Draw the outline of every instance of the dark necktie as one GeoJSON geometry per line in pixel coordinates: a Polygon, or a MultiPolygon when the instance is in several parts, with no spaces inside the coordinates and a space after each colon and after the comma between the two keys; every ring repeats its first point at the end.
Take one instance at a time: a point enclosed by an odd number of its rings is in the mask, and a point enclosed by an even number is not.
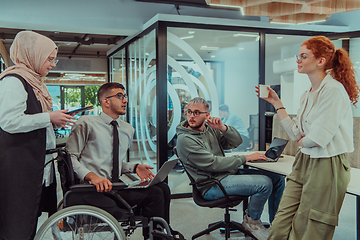
{"type": "Polygon", "coordinates": [[[119,142],[118,131],[117,127],[118,125],[117,121],[113,120],[111,123],[111,124],[113,127],[113,159],[112,178],[112,182],[119,182],[119,142]]]}

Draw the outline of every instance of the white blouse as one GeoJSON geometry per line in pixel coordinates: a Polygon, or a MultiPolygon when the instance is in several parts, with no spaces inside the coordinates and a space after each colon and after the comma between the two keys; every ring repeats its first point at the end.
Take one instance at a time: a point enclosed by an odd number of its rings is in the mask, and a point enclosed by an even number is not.
{"type": "MultiPolygon", "coordinates": [[[[21,81],[14,76],[4,77],[0,82],[0,128],[11,134],[25,132],[29,132],[38,129],[46,127],[46,149],[54,149],[56,146],[56,139],[53,127],[50,121],[50,117],[48,113],[41,113],[28,115],[24,113],[26,109],[27,93],[21,81]]],[[[51,164],[48,164],[44,170],[43,183],[47,186],[51,183],[53,178],[51,168],[51,164]]],[[[52,155],[46,155],[45,163],[54,156],[52,155]]]]}
{"type": "Polygon", "coordinates": [[[301,151],[313,158],[332,157],[344,153],[354,151],[353,136],[353,118],[350,99],[343,85],[332,77],[331,75],[327,75],[323,80],[317,90],[311,93],[309,88],[301,97],[301,103],[297,115],[294,119],[286,118],[281,121],[284,128],[289,136],[293,141],[297,141],[304,136],[302,141],[305,147],[301,148],[301,151]]]}

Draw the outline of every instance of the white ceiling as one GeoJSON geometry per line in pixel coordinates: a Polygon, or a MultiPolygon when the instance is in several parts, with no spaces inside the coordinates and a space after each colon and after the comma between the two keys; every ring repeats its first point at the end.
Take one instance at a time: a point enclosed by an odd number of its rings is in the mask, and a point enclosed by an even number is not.
{"type": "MultiPolygon", "coordinates": [[[[4,35],[26,29],[38,31],[53,38],[59,46],[62,56],[69,56],[75,51],[74,57],[79,56],[83,57],[87,55],[94,57],[99,56],[105,58],[105,53],[125,37],[133,35],[143,30],[143,25],[157,14],[166,14],[210,17],[222,19],[245,20],[251,24],[251,22],[257,23],[268,24],[268,18],[264,17],[242,16],[239,11],[226,9],[206,8],[180,5],[178,10],[175,5],[169,4],[145,2],[141,2],[132,0],[66,0],[58,1],[38,0],[34,1],[22,0],[0,2],[0,38],[2,38],[7,48],[11,45],[12,39],[4,37],[4,35]],[[97,40],[111,39],[110,44],[93,44],[89,45],[83,44],[79,45],[79,39],[83,42],[86,36],[97,40]],[[62,41],[65,37],[67,41],[62,41]]],[[[210,40],[212,42],[206,44],[215,44],[220,47],[223,45],[236,45],[243,41],[249,41],[249,38],[231,37],[234,32],[220,32],[216,33],[207,31],[203,31],[200,37],[186,40],[194,45],[205,45],[206,41],[210,40]]],[[[360,10],[355,12],[341,13],[334,15],[328,20],[320,25],[325,26],[340,26],[349,31],[359,30],[360,10]]],[[[176,35],[180,36],[188,34],[177,30],[176,35]]],[[[269,40],[268,44],[275,44],[279,41],[270,42],[269,40]]],[[[278,24],[277,28],[283,27],[278,24]]]]}

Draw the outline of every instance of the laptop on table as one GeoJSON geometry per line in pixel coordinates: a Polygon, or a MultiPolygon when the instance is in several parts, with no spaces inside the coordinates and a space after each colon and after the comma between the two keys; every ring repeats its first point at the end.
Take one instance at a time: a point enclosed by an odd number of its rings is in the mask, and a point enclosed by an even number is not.
{"type": "Polygon", "coordinates": [[[166,161],[161,167],[157,173],[152,180],[147,181],[143,181],[143,182],[140,180],[129,183],[127,189],[136,188],[147,188],[157,184],[165,180],[165,179],[176,164],[178,160],[177,158],[175,159],[166,161]]]}
{"type": "Polygon", "coordinates": [[[265,153],[265,155],[267,158],[267,160],[260,159],[253,161],[250,162],[254,162],[256,163],[261,162],[277,162],[286,146],[288,142],[288,140],[275,137],[270,145],[268,149],[265,153]]]}

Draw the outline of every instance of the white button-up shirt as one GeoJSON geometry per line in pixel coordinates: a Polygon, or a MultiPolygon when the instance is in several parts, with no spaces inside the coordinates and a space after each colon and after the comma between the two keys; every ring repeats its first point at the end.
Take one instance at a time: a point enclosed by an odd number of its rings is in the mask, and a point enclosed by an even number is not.
{"type": "MultiPolygon", "coordinates": [[[[56,139],[53,127],[50,121],[50,117],[48,113],[28,114],[24,113],[26,109],[27,94],[21,81],[15,77],[9,76],[0,81],[0,125],[1,129],[11,134],[18,133],[24,133],[43,128],[46,128],[46,149],[54,149],[56,146],[56,139]]],[[[47,187],[52,182],[52,178],[51,164],[48,164],[44,170],[44,182],[47,187]]],[[[46,155],[46,159],[45,162],[52,158],[54,155],[46,155]]]]}
{"type": "Polygon", "coordinates": [[[332,77],[331,75],[327,75],[323,80],[317,90],[313,92],[307,90],[301,97],[301,104],[296,117],[291,120],[289,116],[281,121],[281,122],[289,136],[293,141],[297,141],[303,136],[305,136],[302,141],[305,147],[300,149],[303,153],[309,155],[313,158],[332,157],[344,153],[354,151],[353,136],[353,118],[350,99],[343,85],[332,77]]]}

